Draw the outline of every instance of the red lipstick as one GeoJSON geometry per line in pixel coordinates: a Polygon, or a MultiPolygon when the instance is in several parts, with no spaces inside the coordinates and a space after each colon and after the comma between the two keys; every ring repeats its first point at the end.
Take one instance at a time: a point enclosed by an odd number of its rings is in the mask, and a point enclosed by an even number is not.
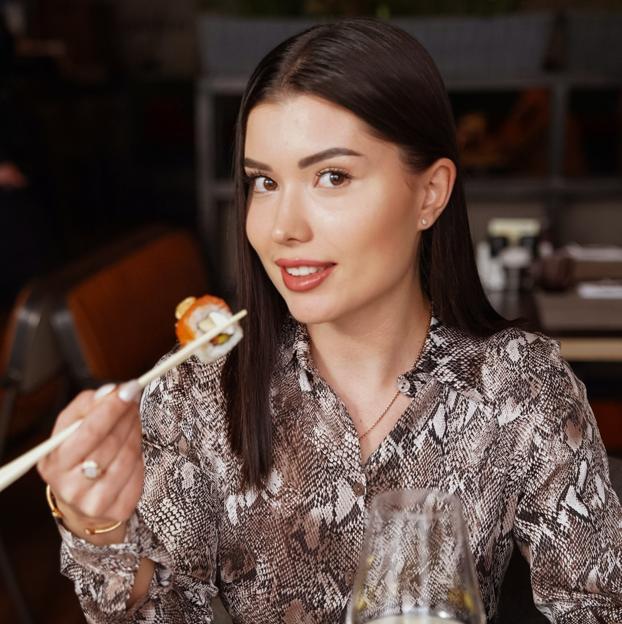
{"type": "Polygon", "coordinates": [[[283,281],[287,288],[295,292],[303,292],[308,291],[320,285],[330,274],[336,263],[302,259],[279,259],[275,262],[280,268],[283,281]],[[309,267],[317,270],[311,273],[300,275],[293,275],[287,272],[287,268],[296,272],[302,269],[304,271],[303,267],[309,267]]]}

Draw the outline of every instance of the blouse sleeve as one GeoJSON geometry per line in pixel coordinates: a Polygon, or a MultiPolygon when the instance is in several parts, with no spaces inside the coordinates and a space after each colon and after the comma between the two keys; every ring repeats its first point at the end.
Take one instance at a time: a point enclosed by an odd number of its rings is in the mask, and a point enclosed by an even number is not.
{"type": "Polygon", "coordinates": [[[142,496],[136,511],[129,521],[124,543],[99,547],[75,536],[61,526],[61,572],[73,582],[87,621],[99,624],[134,622],[144,624],[180,624],[212,621],[211,600],[217,593],[215,581],[217,535],[216,500],[212,484],[190,452],[192,437],[185,413],[187,401],[181,400],[179,379],[176,373],[152,384],[143,397],[141,408],[145,470],[145,482],[142,496]],[[148,558],[155,562],[155,570],[147,595],[129,610],[126,606],[141,558],[148,558]]]}
{"type": "Polygon", "coordinates": [[[532,373],[541,375],[541,391],[537,401],[539,407],[531,447],[531,460],[524,487],[519,497],[514,532],[515,539],[523,555],[530,564],[533,595],[536,606],[552,622],[559,624],[582,624],[622,622],[622,511],[620,502],[610,483],[607,456],[582,384],[559,354],[559,348],[554,343],[541,369],[536,361],[532,373]]]}

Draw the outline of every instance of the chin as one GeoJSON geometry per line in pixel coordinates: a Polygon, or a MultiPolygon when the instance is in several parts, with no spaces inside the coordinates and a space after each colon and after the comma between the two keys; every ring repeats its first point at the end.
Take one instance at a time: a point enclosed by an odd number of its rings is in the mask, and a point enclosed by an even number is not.
{"type": "Polygon", "coordinates": [[[313,297],[308,297],[306,302],[304,298],[297,300],[287,297],[286,302],[289,311],[293,318],[299,322],[306,325],[319,324],[334,321],[341,315],[335,305],[328,302],[322,302],[313,297]]]}

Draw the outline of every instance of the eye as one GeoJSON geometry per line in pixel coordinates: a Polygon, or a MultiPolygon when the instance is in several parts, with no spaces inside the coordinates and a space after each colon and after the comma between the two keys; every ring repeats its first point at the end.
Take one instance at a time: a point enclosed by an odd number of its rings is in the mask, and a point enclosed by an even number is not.
{"type": "Polygon", "coordinates": [[[278,185],[275,181],[267,176],[257,173],[246,176],[246,180],[249,185],[252,185],[252,191],[256,193],[264,193],[276,190],[278,185]]]}
{"type": "Polygon", "coordinates": [[[255,178],[254,183],[254,190],[259,193],[263,193],[276,190],[277,186],[276,182],[270,178],[266,176],[260,175],[255,178]]]}
{"type": "Polygon", "coordinates": [[[319,172],[317,175],[318,181],[318,185],[327,188],[336,188],[344,185],[352,178],[347,172],[336,169],[329,169],[319,172]]]}

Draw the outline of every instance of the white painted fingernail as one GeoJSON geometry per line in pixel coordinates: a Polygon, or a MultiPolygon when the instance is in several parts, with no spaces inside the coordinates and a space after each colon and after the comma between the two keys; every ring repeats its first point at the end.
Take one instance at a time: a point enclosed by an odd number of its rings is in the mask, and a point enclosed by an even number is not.
{"type": "Polygon", "coordinates": [[[116,387],[116,383],[109,383],[102,386],[95,392],[94,397],[97,401],[98,400],[113,392],[116,387]]]}
{"type": "Polygon", "coordinates": [[[123,384],[120,388],[118,392],[118,396],[122,401],[129,402],[134,401],[138,402],[138,398],[142,390],[140,385],[137,380],[133,380],[123,384]]]}

